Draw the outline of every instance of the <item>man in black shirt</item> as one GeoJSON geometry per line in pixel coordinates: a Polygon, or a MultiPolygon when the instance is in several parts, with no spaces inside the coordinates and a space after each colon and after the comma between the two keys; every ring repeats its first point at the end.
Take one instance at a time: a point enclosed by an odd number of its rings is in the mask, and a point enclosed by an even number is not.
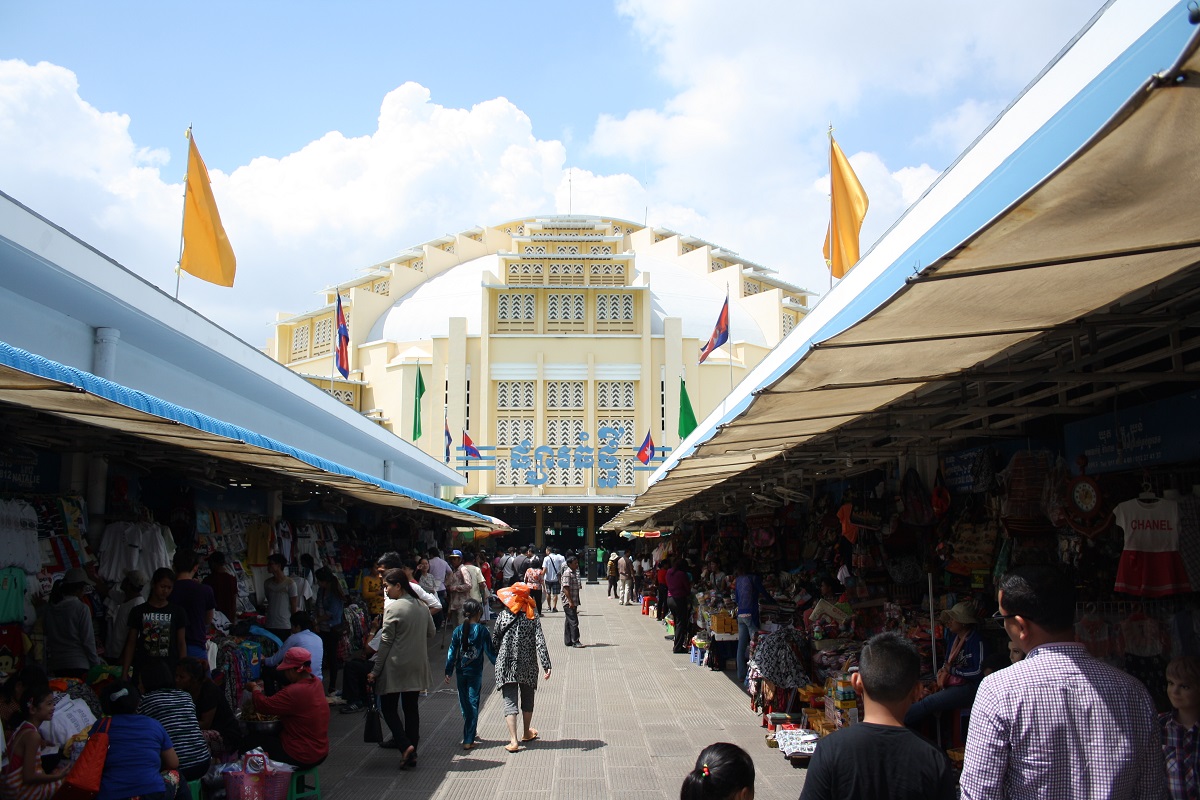
{"type": "Polygon", "coordinates": [[[851,684],[863,699],[864,721],[839,730],[819,741],[809,767],[800,800],[954,800],[956,779],[947,759],[938,749],[903,725],[904,715],[919,693],[920,658],[914,644],[897,633],[889,632],[870,638],[861,651],[859,671],[851,675],[851,684]]]}
{"type": "Polygon", "coordinates": [[[523,582],[525,579],[525,574],[529,565],[532,552],[532,548],[528,547],[522,550],[518,550],[514,556],[512,561],[514,576],[513,582],[523,582]]]}

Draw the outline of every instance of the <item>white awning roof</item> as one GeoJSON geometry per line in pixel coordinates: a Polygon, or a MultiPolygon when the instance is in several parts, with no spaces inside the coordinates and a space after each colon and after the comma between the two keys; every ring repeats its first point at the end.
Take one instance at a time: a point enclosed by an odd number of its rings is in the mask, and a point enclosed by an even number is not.
{"type": "Polygon", "coordinates": [[[1054,328],[1070,323],[1195,266],[1200,255],[1200,150],[1195,147],[1200,121],[1200,61],[1185,5],[1124,0],[1112,4],[870,251],[857,266],[735,390],[726,405],[708,417],[651,478],[649,489],[604,528],[626,529],[709,488],[903,398],[911,398],[1054,328]]]}

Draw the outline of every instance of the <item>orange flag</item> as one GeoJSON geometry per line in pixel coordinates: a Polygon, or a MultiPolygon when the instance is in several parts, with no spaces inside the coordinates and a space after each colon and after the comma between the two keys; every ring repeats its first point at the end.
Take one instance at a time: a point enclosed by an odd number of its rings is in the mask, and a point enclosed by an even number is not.
{"type": "Polygon", "coordinates": [[[840,279],[855,265],[859,258],[859,233],[868,208],[867,195],[843,152],[834,139],[830,135],[831,151],[831,219],[823,249],[824,257],[833,277],[840,279]]]}
{"type": "Polygon", "coordinates": [[[189,151],[183,224],[183,251],[180,264],[181,269],[201,279],[223,286],[233,287],[236,268],[236,259],[222,224],[211,188],[208,172],[189,130],[189,151]]]}

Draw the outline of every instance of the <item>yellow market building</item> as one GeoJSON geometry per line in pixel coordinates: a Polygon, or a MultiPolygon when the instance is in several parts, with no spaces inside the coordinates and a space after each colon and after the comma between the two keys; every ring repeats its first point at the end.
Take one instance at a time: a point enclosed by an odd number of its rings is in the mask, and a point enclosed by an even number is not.
{"type": "Polygon", "coordinates": [[[776,278],[774,271],[701,239],[612,217],[552,216],[520,219],[432,239],[325,289],[325,304],[302,314],[279,314],[269,354],[375,422],[464,472],[469,482],[456,501],[501,518],[518,530],[506,544],[545,543],[569,549],[595,545],[595,529],[645,489],[648,474],[678,442],[682,389],[700,421],[722,403],[737,382],[797,325],[807,311],[810,293],[776,278]],[[335,371],[337,294],[341,295],[349,336],[349,378],[335,371]],[[730,339],[699,364],[700,350],[711,338],[727,296],[730,339]],[[657,453],[647,466],[636,457],[649,434],[657,453]],[[477,458],[464,451],[464,432],[479,451],[477,458]]]}

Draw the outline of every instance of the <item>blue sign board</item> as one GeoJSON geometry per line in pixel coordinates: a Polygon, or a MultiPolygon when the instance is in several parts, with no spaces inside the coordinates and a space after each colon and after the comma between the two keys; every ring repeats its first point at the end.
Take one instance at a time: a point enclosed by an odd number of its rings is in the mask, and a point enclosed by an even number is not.
{"type": "Polygon", "coordinates": [[[1066,425],[1064,432],[1066,456],[1070,464],[1080,453],[1088,458],[1087,474],[1097,474],[1195,460],[1200,454],[1200,392],[1188,393],[1109,413],[1066,425]]]}

